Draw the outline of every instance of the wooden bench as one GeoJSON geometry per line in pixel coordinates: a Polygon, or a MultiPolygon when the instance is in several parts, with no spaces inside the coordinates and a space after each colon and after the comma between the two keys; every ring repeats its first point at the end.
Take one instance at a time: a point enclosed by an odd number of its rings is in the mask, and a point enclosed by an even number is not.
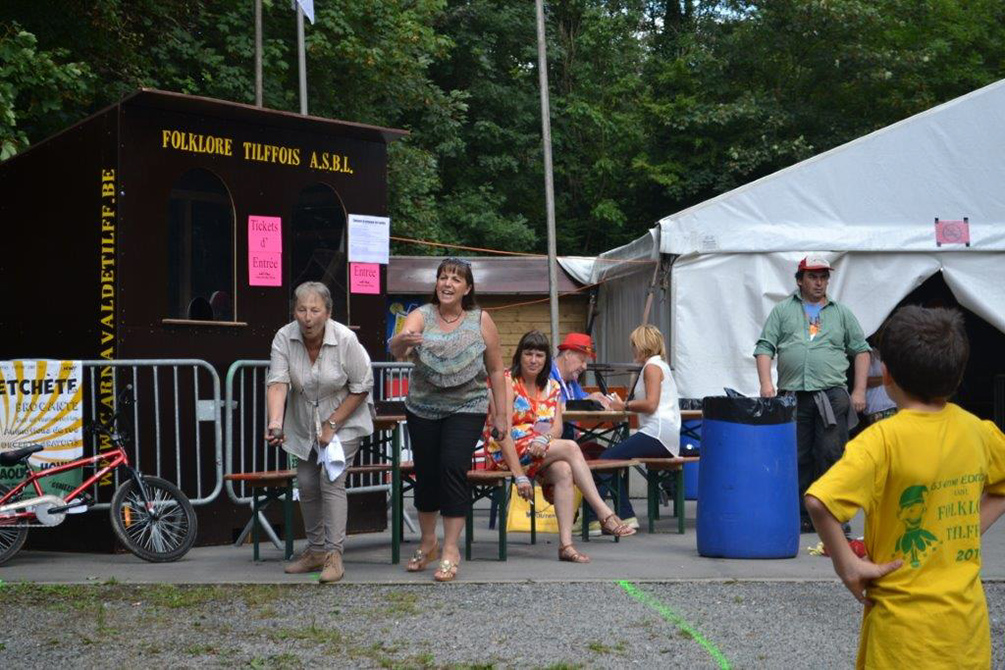
{"type": "MultiPolygon", "coordinates": [[[[505,518],[508,503],[509,481],[513,474],[507,470],[470,469],[467,473],[467,479],[471,492],[471,504],[468,508],[465,520],[465,560],[471,560],[474,530],[473,505],[480,500],[492,497],[500,510],[500,518],[505,518]]],[[[402,483],[395,505],[398,519],[403,519],[404,493],[408,490],[414,488],[415,480],[414,462],[401,463],[400,472],[402,483]]],[[[498,560],[507,561],[507,532],[505,523],[498,523],[498,560]]],[[[392,541],[400,543],[402,529],[399,525],[397,534],[393,534],[392,541]]]]}
{"type": "Polygon", "coordinates": [[[292,532],[293,516],[293,482],[296,477],[296,470],[288,469],[287,470],[243,473],[233,473],[224,475],[224,480],[244,483],[253,489],[252,503],[251,535],[253,546],[253,561],[260,561],[259,528],[261,521],[260,513],[273,501],[282,499],[284,524],[283,532],[285,545],[284,558],[289,561],[293,554],[293,536],[292,532]],[[265,501],[260,500],[264,494],[265,501]]]}
{"type": "Polygon", "coordinates": [[[644,467],[647,483],[648,529],[649,533],[654,533],[654,522],[659,516],[659,487],[664,483],[672,480],[675,492],[673,506],[674,514],[677,518],[679,535],[685,533],[685,518],[684,481],[683,468],[684,464],[699,461],[699,457],[673,457],[671,458],[641,458],[637,459],[638,464],[644,467]]]}
{"type": "MultiPolygon", "coordinates": [[[[224,474],[224,480],[243,483],[253,489],[251,531],[254,561],[260,561],[259,526],[262,521],[260,514],[271,501],[283,500],[284,533],[284,558],[289,561],[293,554],[293,483],[296,477],[296,469],[271,471],[224,474]]],[[[400,456],[396,431],[399,424],[405,420],[405,416],[391,415],[374,418],[374,434],[362,438],[358,454],[371,453],[382,444],[376,434],[394,431],[391,460],[386,463],[374,463],[350,466],[346,469],[347,475],[382,473],[392,473],[392,501],[396,485],[400,488],[400,478],[396,471],[400,456]]],[[[398,545],[392,543],[392,563],[399,563],[398,545]]],[[[400,519],[392,519],[393,528],[400,531],[400,519]]]]}

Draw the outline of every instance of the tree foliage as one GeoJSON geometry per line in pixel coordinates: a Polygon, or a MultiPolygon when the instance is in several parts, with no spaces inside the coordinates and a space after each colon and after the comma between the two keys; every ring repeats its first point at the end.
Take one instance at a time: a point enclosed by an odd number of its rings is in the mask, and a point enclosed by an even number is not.
{"type": "MultiPolygon", "coordinates": [[[[638,237],[659,218],[1001,78],[1005,67],[1005,6],[998,0],[556,0],[546,3],[548,55],[559,253],[592,254],[638,237]]],[[[408,129],[410,136],[390,149],[390,208],[397,235],[482,247],[521,251],[543,251],[545,211],[534,4],[526,0],[317,0],[317,24],[306,27],[310,113],[408,129]]],[[[32,0],[7,0],[0,8],[0,158],[12,155],[142,85],[244,102],[253,101],[253,0],[62,0],[57,6],[32,0]]],[[[294,18],[287,0],[264,0],[265,106],[298,110],[294,18]]],[[[443,253],[438,248],[397,245],[398,253],[443,253]]]]}

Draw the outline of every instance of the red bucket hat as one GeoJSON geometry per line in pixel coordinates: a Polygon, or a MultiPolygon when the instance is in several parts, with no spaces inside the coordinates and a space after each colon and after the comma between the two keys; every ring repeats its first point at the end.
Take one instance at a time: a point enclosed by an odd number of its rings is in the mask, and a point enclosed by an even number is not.
{"type": "Polygon", "coordinates": [[[592,339],[589,335],[581,333],[569,333],[564,340],[558,347],[559,351],[566,350],[572,350],[584,353],[596,359],[596,352],[592,343],[592,339]]]}

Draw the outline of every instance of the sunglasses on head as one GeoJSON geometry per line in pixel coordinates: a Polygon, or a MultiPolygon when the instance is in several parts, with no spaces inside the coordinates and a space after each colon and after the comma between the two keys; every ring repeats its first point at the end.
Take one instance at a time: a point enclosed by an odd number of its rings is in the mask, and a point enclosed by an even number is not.
{"type": "Polygon", "coordinates": [[[441,263],[444,265],[458,265],[466,267],[470,267],[471,265],[470,261],[462,258],[456,257],[448,257],[441,263]]]}

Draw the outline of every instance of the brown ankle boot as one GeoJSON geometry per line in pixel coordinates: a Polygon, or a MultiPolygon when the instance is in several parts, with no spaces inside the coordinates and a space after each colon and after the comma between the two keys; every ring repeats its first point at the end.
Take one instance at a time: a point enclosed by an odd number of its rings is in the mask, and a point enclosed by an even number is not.
{"type": "Polygon", "coordinates": [[[325,565],[326,553],[314,551],[310,549],[306,549],[298,558],[287,565],[283,571],[287,574],[300,574],[312,572],[322,569],[325,565]]]}
{"type": "Polygon", "coordinates": [[[324,566],[319,579],[319,583],[332,583],[341,580],[344,574],[344,570],[341,553],[336,551],[332,551],[327,553],[324,560],[324,566]]]}

